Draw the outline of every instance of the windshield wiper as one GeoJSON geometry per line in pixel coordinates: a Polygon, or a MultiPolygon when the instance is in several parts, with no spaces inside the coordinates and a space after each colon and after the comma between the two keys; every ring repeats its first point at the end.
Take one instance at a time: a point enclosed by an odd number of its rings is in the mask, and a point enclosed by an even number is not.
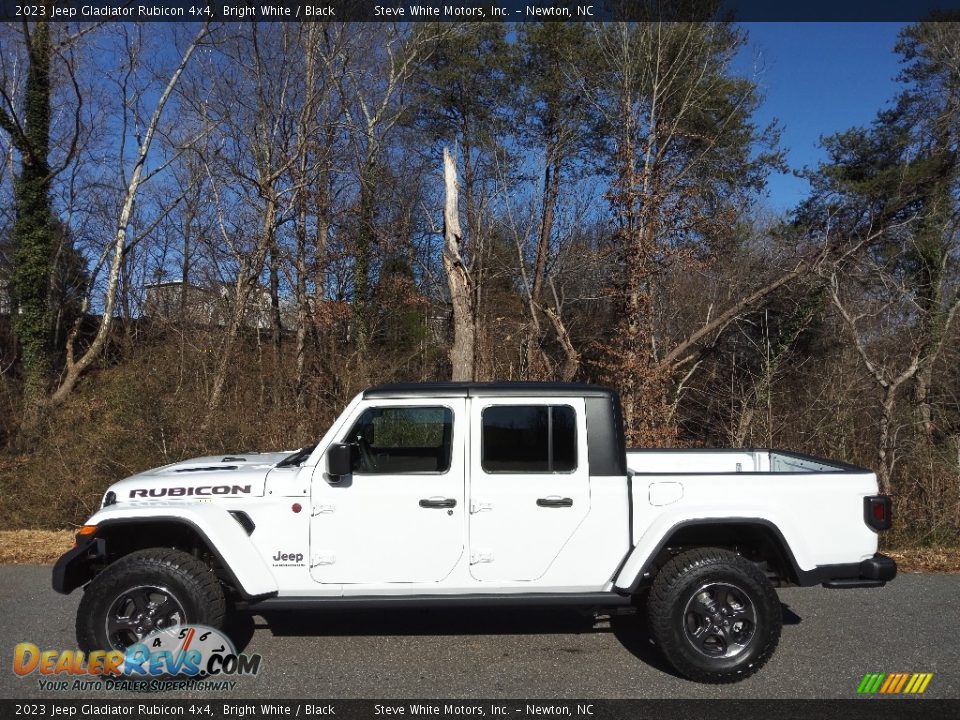
{"type": "Polygon", "coordinates": [[[316,444],[315,445],[302,448],[293,454],[285,458],[276,465],[276,467],[298,467],[308,458],[315,448],[316,444]]]}

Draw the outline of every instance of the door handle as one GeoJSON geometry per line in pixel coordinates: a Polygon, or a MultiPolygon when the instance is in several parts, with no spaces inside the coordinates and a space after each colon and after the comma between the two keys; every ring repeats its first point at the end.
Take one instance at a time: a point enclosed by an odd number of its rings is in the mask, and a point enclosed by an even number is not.
{"type": "Polygon", "coordinates": [[[553,508],[572,507],[573,503],[572,497],[563,498],[555,496],[544,498],[540,498],[536,500],[537,506],[542,507],[553,508]]]}
{"type": "Polygon", "coordinates": [[[423,508],[434,509],[454,508],[458,502],[453,498],[429,498],[419,500],[419,506],[423,508]]]}

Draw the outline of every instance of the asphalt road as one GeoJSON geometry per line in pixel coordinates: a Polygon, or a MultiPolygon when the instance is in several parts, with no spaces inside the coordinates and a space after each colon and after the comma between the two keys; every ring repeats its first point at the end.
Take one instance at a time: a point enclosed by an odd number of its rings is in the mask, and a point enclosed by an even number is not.
{"type": "MultiPolygon", "coordinates": [[[[285,614],[272,618],[253,617],[232,629],[238,645],[265,658],[260,676],[241,680],[234,691],[217,697],[257,698],[368,698],[850,698],[866,672],[934,672],[926,697],[960,698],[960,575],[903,575],[883,589],[859,590],[781,589],[785,625],[780,645],[770,663],[754,677],[733,686],[703,686],[672,675],[634,616],[595,620],[571,611],[407,611],[350,613],[285,614]]],[[[48,567],[0,566],[0,658],[0,698],[63,698],[80,695],[40,691],[36,675],[20,678],[11,671],[14,644],[29,640],[43,649],[75,649],[74,620],[79,593],[61,597],[50,589],[48,567]]]]}

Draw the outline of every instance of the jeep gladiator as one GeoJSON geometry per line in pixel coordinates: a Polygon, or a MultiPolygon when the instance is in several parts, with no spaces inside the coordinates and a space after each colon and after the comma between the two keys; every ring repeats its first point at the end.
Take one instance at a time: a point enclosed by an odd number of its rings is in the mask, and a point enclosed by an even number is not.
{"type": "Polygon", "coordinates": [[[845,463],[774,450],[626,450],[618,396],[604,387],[566,383],[434,383],[375,386],[355,397],[316,445],[289,452],[208,456],[166,465],[119,481],[106,490],[101,507],[78,532],[76,545],[55,564],[52,587],[63,594],[84,586],[76,624],[80,649],[124,649],[154,631],[189,622],[219,627],[230,607],[252,611],[405,606],[564,605],[607,611],[633,607],[645,612],[653,638],[678,672],[701,682],[734,682],[755,672],[771,657],[780,637],[782,618],[775,587],[793,585],[844,588],[881,586],[896,576],[896,563],[878,552],[878,534],[892,523],[890,498],[878,494],[874,473],[845,463]]]}

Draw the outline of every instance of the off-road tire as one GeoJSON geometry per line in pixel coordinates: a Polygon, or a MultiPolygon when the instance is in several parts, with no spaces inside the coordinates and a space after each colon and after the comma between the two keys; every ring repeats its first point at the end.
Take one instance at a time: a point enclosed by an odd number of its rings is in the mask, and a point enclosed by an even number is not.
{"type": "Polygon", "coordinates": [[[157,586],[168,589],[183,610],[183,623],[198,624],[220,629],[225,621],[226,605],[223,590],[217,577],[207,564],[184,551],[166,548],[151,548],[134,552],[121,558],[104,569],[86,587],[78,609],[76,624],[77,645],[86,652],[113,649],[106,630],[107,616],[115,600],[126,591],[143,586],[157,586]]]}
{"type": "Polygon", "coordinates": [[[691,680],[708,683],[731,683],[743,680],[759,670],[771,657],[779,641],[782,625],[782,611],[778,596],[764,573],[753,563],[734,552],[717,548],[704,548],[687,551],[674,557],[659,570],[650,589],[647,605],[651,631],[662,653],[677,671],[691,680]],[[732,587],[742,592],[753,606],[754,630],[744,648],[732,657],[710,657],[699,650],[689,634],[687,612],[704,587],[732,587]]]}

